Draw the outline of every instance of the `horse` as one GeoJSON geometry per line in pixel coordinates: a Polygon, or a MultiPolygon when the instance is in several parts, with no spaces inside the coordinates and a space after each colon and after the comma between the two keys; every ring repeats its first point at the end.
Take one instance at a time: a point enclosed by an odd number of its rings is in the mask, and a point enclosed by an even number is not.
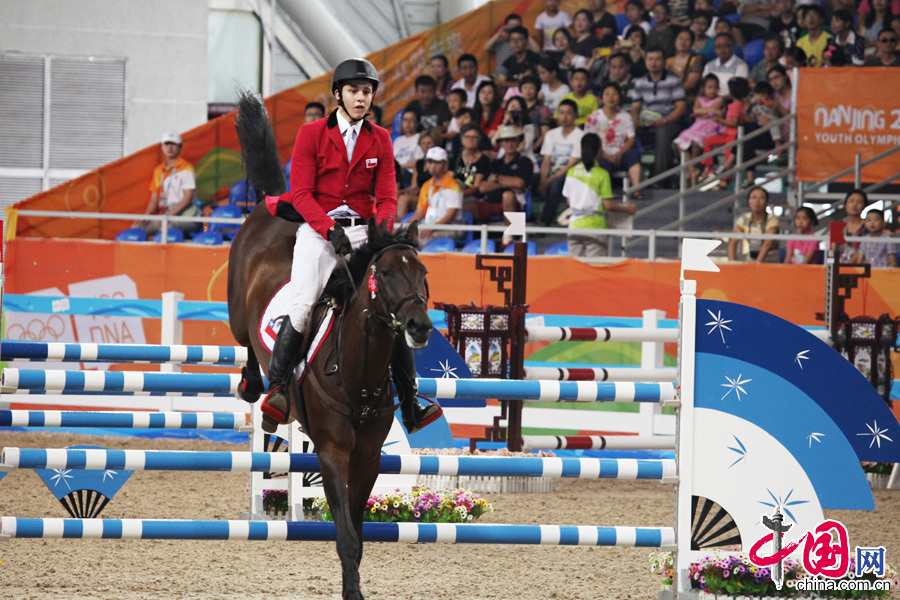
{"type": "MultiPolygon", "coordinates": [[[[326,307],[333,307],[335,325],[309,365],[301,385],[289,385],[290,417],[299,421],[305,434],[311,438],[320,462],[324,490],[336,527],[336,546],[342,569],[343,599],[362,600],[358,568],[363,554],[362,525],[365,506],[380,470],[381,451],[394,417],[389,369],[394,343],[405,343],[414,348],[425,347],[433,327],[427,312],[427,270],[417,256],[418,234],[415,224],[396,233],[370,220],[368,224],[368,242],[350,255],[345,264],[335,270],[320,301],[314,307],[307,330],[312,337],[326,307]]],[[[293,246],[298,224],[272,215],[261,201],[238,230],[230,250],[228,273],[228,303],[230,328],[236,340],[249,351],[238,394],[249,403],[257,400],[264,389],[259,367],[268,370],[269,354],[258,338],[259,323],[268,301],[290,277],[293,246]]],[[[284,182],[265,108],[257,98],[243,96],[237,123],[248,174],[260,198],[284,191],[284,182]]]]}

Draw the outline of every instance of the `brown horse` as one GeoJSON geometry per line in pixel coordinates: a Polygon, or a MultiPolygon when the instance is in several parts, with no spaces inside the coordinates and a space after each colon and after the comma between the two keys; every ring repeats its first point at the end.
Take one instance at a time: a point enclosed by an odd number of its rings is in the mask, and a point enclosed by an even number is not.
{"type": "MultiPolygon", "coordinates": [[[[308,368],[302,386],[290,386],[291,418],[297,419],[313,442],[320,462],[325,494],[334,518],[337,534],[337,551],[341,561],[344,599],[361,600],[358,566],[362,556],[362,520],[366,503],[379,473],[382,445],[392,425],[394,412],[388,367],[396,343],[403,343],[417,349],[425,346],[433,327],[427,312],[426,268],[417,257],[418,234],[415,225],[396,234],[370,221],[368,227],[369,242],[351,254],[345,266],[335,270],[320,303],[313,308],[308,331],[313,332],[327,304],[336,306],[336,324],[308,368]]],[[[297,224],[271,215],[261,202],[239,229],[231,247],[228,274],[228,299],[230,327],[237,342],[248,348],[248,362],[243,371],[240,394],[246,401],[255,402],[263,390],[260,366],[267,371],[270,354],[259,342],[258,329],[266,303],[289,278],[297,224]]],[[[258,134],[272,135],[269,128],[255,123],[240,135],[244,153],[263,148],[258,134]]],[[[254,180],[255,167],[246,160],[249,176],[259,195],[279,193],[277,181],[254,180]]],[[[258,117],[241,103],[244,126],[258,117]]],[[[269,165],[271,174],[281,172],[275,155],[276,165],[269,165]]]]}

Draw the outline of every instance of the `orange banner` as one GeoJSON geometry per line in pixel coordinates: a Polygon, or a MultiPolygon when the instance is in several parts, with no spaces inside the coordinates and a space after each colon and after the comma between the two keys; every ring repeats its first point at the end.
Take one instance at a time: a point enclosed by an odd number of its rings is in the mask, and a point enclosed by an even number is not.
{"type": "MultiPolygon", "coordinates": [[[[798,155],[797,162],[797,175],[800,180],[815,181],[822,180],[854,165],[857,153],[864,160],[900,145],[900,112],[896,95],[900,82],[900,75],[895,68],[802,68],[800,72],[797,94],[798,155]]],[[[865,182],[878,182],[893,176],[900,170],[900,156],[896,154],[863,168],[861,180],[865,182]]],[[[840,181],[854,181],[852,173],[840,181]]]]}

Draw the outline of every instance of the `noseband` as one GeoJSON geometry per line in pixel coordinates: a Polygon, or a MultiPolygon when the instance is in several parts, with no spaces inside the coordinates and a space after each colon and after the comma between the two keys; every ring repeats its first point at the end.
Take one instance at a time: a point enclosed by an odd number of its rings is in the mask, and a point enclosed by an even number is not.
{"type": "Polygon", "coordinates": [[[410,244],[397,243],[387,246],[376,253],[370,264],[371,274],[369,278],[368,286],[372,299],[378,299],[385,314],[376,312],[370,314],[396,332],[405,331],[404,319],[398,319],[397,316],[406,305],[405,314],[416,304],[423,304],[427,306],[427,302],[430,297],[427,279],[425,281],[425,295],[415,292],[406,295],[401,298],[390,307],[384,294],[378,292],[382,287],[382,281],[380,273],[376,267],[378,261],[383,255],[392,250],[411,250],[417,255],[416,249],[410,244]]]}

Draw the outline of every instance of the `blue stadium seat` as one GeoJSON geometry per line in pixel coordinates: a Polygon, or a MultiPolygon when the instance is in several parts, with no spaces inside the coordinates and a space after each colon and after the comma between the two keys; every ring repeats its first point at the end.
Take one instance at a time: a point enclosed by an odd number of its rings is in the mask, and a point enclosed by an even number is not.
{"type": "Polygon", "coordinates": [[[421,252],[426,253],[451,253],[455,251],[456,247],[455,240],[448,238],[435,238],[426,243],[421,249],[421,252]]]}
{"type": "Polygon", "coordinates": [[[291,162],[289,159],[286,165],[285,164],[284,172],[286,188],[286,192],[290,192],[290,182],[291,162]]]}
{"type": "Polygon", "coordinates": [[[629,26],[630,22],[626,15],[623,13],[619,13],[615,15],[617,30],[617,35],[621,37],[624,33],[625,29],[629,26]]]}
{"type": "Polygon", "coordinates": [[[414,215],[415,213],[414,211],[408,213],[401,219],[401,223],[409,223],[414,215]]]}
{"type": "Polygon", "coordinates": [[[115,241],[142,242],[147,242],[147,234],[145,229],[141,227],[131,227],[120,232],[114,237],[115,241]]]}
{"type": "MultiPolygon", "coordinates": [[[[240,218],[242,215],[242,207],[229,204],[218,207],[214,210],[210,216],[216,218],[240,218]]],[[[209,227],[209,231],[214,232],[220,232],[227,240],[232,240],[240,225],[221,223],[211,223],[209,227]]]]}
{"type": "Polygon", "coordinates": [[[747,65],[751,68],[764,59],[763,50],[765,39],[756,39],[748,42],[743,46],[744,60],[749,64],[747,65]]]}
{"type": "MultiPolygon", "coordinates": [[[[457,240],[457,245],[462,246],[474,240],[474,230],[470,230],[465,233],[464,237],[457,240]]],[[[466,225],[474,225],[474,215],[470,212],[462,211],[462,223],[466,225]]]]}
{"type": "Polygon", "coordinates": [[[246,212],[250,212],[257,205],[257,200],[254,188],[246,179],[241,179],[232,185],[229,194],[229,204],[243,208],[246,212]]]}
{"type": "Polygon", "coordinates": [[[192,238],[191,242],[195,244],[206,245],[222,245],[224,241],[224,237],[222,233],[217,231],[208,231],[195,234],[192,238]]]}
{"type": "MultiPolygon", "coordinates": [[[[527,241],[527,256],[537,255],[537,247],[536,243],[532,241],[527,241]]],[[[510,254],[514,253],[515,249],[515,244],[509,244],[503,251],[504,254],[510,254]]]]}
{"type": "MultiPolygon", "coordinates": [[[[481,253],[481,239],[475,239],[466,243],[460,250],[463,253],[477,254],[481,253]]],[[[494,240],[488,238],[486,245],[486,253],[496,253],[496,244],[494,240]]]]}
{"type": "MultiPolygon", "coordinates": [[[[167,243],[180,243],[184,241],[184,234],[182,230],[173,228],[169,228],[167,233],[166,240],[167,243]]],[[[162,231],[159,231],[153,236],[152,241],[158,243],[162,242],[162,231]]]]}
{"type": "Polygon", "coordinates": [[[720,18],[723,18],[727,20],[732,23],[734,23],[740,20],[741,15],[738,13],[732,13],[730,14],[724,15],[724,16],[720,18]]]}
{"type": "Polygon", "coordinates": [[[403,113],[403,110],[399,110],[395,115],[392,122],[391,137],[392,141],[399,137],[401,133],[400,132],[403,113]]]}
{"type": "Polygon", "coordinates": [[[561,241],[553,244],[547,247],[544,251],[543,255],[553,255],[568,256],[569,254],[567,241],[561,241]]]}

